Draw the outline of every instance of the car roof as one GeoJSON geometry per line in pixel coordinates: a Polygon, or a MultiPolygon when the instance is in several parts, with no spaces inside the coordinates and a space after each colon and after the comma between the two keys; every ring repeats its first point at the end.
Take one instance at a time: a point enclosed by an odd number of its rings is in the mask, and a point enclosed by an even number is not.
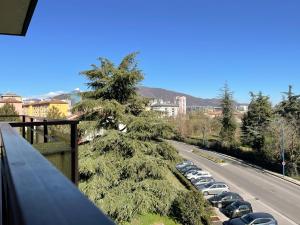
{"type": "Polygon", "coordinates": [[[251,203],[247,201],[239,200],[234,201],[238,203],[241,205],[251,205],[251,203]]]}
{"type": "Polygon", "coordinates": [[[212,183],[217,184],[223,184],[227,186],[228,185],[223,182],[222,182],[217,181],[212,183]]]}
{"type": "Polygon", "coordinates": [[[233,192],[225,192],[222,194],[227,195],[236,195],[241,196],[237,193],[233,192]]]}
{"type": "Polygon", "coordinates": [[[274,220],[274,218],[271,214],[262,212],[254,212],[256,213],[252,213],[248,214],[252,216],[251,217],[255,219],[260,218],[273,218],[274,220]]]}

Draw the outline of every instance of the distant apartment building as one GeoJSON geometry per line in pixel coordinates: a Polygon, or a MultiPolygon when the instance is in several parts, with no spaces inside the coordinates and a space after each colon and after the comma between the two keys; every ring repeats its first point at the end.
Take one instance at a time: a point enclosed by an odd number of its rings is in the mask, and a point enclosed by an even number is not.
{"type": "Polygon", "coordinates": [[[176,99],[176,103],[179,107],[179,109],[178,113],[182,115],[186,115],[186,97],[184,96],[177,96],[176,99]]]}
{"type": "Polygon", "coordinates": [[[237,110],[241,112],[247,112],[248,110],[248,106],[250,105],[246,104],[241,104],[237,106],[237,110]]]}
{"type": "Polygon", "coordinates": [[[69,115],[69,103],[61,100],[44,100],[42,101],[34,102],[30,102],[23,105],[23,111],[25,115],[39,117],[47,117],[48,111],[52,108],[54,107],[58,109],[61,114],[66,117],[69,115]]]}
{"type": "Polygon", "coordinates": [[[151,105],[151,110],[162,112],[163,114],[169,117],[176,117],[178,115],[179,107],[178,105],[174,104],[163,103],[159,103],[157,104],[151,105]]]}
{"type": "Polygon", "coordinates": [[[150,102],[150,109],[156,111],[162,112],[166,115],[165,116],[171,117],[175,117],[179,115],[185,115],[186,113],[186,97],[182,96],[177,96],[172,104],[170,101],[165,101],[162,99],[151,99],[150,102]]]}
{"type": "Polygon", "coordinates": [[[13,93],[5,93],[7,94],[2,94],[0,97],[0,108],[4,106],[6,104],[10,104],[14,106],[18,114],[23,114],[22,105],[22,97],[17,95],[13,93]]]}

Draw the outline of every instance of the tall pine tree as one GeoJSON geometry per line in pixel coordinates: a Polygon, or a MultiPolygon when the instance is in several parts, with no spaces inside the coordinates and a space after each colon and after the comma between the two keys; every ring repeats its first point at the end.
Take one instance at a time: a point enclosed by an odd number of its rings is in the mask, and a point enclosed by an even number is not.
{"type": "Polygon", "coordinates": [[[230,145],[234,143],[235,141],[235,134],[237,126],[234,117],[234,107],[233,94],[230,90],[227,83],[225,83],[224,88],[220,91],[222,91],[221,96],[221,102],[222,112],[221,125],[222,125],[220,133],[220,137],[224,145],[230,145]]]}
{"type": "MultiPolygon", "coordinates": [[[[163,121],[159,115],[152,111],[145,111],[148,101],[137,95],[136,90],[138,84],[143,78],[142,72],[138,69],[136,61],[136,52],[125,57],[118,66],[106,59],[100,58],[100,66],[93,65],[93,69],[81,73],[89,79],[88,85],[91,90],[84,93],[82,102],[74,107],[74,111],[81,115],[80,134],[83,140],[89,140],[89,143],[80,146],[79,151],[80,185],[80,189],[96,204],[118,223],[129,221],[137,215],[145,213],[155,213],[165,215],[169,214],[172,205],[181,189],[170,178],[174,164],[180,158],[176,150],[161,138],[172,134],[171,128],[163,121]]],[[[206,216],[206,212],[200,211],[201,207],[197,206],[200,215],[206,216]]],[[[197,203],[203,207],[205,201],[197,203]]]]}

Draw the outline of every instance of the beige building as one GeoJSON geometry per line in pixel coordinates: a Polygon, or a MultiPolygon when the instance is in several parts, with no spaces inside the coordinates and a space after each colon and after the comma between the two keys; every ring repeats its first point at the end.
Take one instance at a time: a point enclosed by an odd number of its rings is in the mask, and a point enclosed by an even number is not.
{"type": "Polygon", "coordinates": [[[22,97],[12,93],[8,93],[0,96],[0,108],[4,106],[6,104],[10,104],[14,106],[19,115],[23,114],[22,105],[22,97]]]}

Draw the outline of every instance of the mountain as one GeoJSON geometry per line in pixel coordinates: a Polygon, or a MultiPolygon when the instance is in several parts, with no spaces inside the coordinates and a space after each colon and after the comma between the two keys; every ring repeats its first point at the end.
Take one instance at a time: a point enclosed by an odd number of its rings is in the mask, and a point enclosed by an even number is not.
{"type": "Polygon", "coordinates": [[[81,101],[81,97],[80,93],[81,93],[80,91],[75,89],[75,90],[69,93],[65,93],[57,95],[51,98],[54,99],[63,100],[67,100],[71,101],[71,104],[72,106],[80,101],[81,101]]]}
{"type": "MultiPolygon", "coordinates": [[[[209,99],[196,97],[183,93],[169,90],[160,88],[154,88],[142,86],[140,86],[137,91],[140,95],[149,98],[162,99],[165,101],[175,102],[174,101],[177,95],[178,96],[185,96],[186,98],[187,107],[192,106],[209,106],[216,107],[220,106],[220,99],[214,98],[207,98],[209,99]]],[[[241,105],[240,103],[236,103],[236,105],[241,105]]]]}
{"type": "MultiPolygon", "coordinates": [[[[163,99],[164,101],[168,101],[172,103],[175,101],[176,96],[185,96],[186,98],[187,103],[187,107],[192,106],[202,106],[206,107],[207,106],[216,107],[220,106],[220,99],[214,98],[202,98],[196,97],[183,93],[169,90],[160,88],[154,88],[142,86],[138,87],[137,92],[142,96],[149,98],[159,99],[163,99]]],[[[72,101],[73,104],[77,103],[81,98],[79,95],[80,91],[75,90],[69,93],[58,94],[60,95],[58,95],[53,97],[52,99],[58,99],[63,100],[67,99],[72,101]]],[[[239,103],[236,102],[236,105],[248,105],[239,103]]]]}

